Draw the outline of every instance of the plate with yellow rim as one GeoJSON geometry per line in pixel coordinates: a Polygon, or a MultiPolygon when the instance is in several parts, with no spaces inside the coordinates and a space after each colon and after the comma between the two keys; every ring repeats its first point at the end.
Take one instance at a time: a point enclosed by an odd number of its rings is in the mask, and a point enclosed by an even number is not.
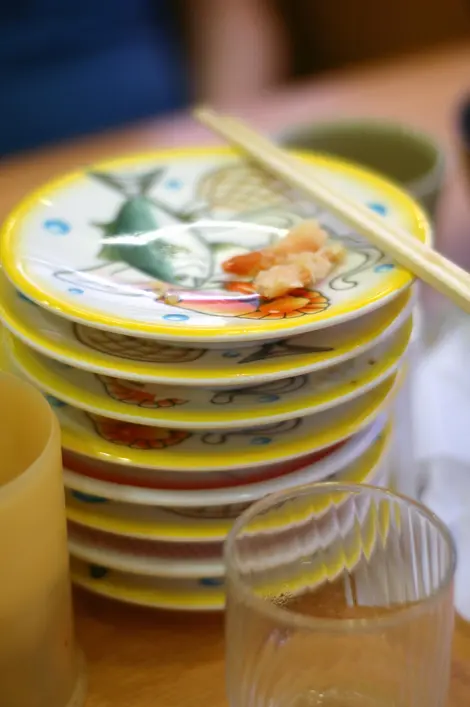
{"type": "MultiPolygon", "coordinates": [[[[169,507],[147,506],[115,501],[101,497],[83,494],[66,489],[67,519],[78,526],[82,526],[113,535],[138,539],[153,540],[170,543],[193,543],[197,546],[192,550],[188,547],[187,552],[196,557],[200,555],[199,543],[212,543],[224,540],[235,519],[253,501],[242,503],[234,503],[197,509],[184,506],[169,507]]],[[[391,433],[387,428],[375,441],[365,453],[345,468],[330,476],[328,480],[355,483],[373,483],[379,485],[387,484],[388,477],[387,452],[391,433]]],[[[265,527],[260,526],[262,530],[271,531],[282,530],[283,526],[279,526],[276,519],[266,516],[265,527]]],[[[299,485],[294,476],[290,487],[287,477],[283,489],[299,485]]],[[[297,524],[303,520],[300,516],[290,518],[289,523],[297,524]]],[[[315,471],[312,466],[311,475],[315,479],[315,471]]],[[[309,473],[307,469],[304,476],[308,477],[309,473]]]]}
{"type": "MultiPolygon", "coordinates": [[[[216,478],[214,484],[207,489],[198,478],[189,488],[184,486],[167,488],[160,486],[154,481],[155,471],[111,467],[104,479],[100,476],[95,476],[86,468],[79,471],[70,469],[70,460],[65,457],[63,474],[64,486],[85,499],[90,497],[98,502],[109,500],[139,505],[169,507],[185,507],[191,509],[205,509],[204,514],[211,516],[211,508],[218,507],[226,508],[253,502],[269,494],[288,488],[321,481],[343,471],[366,453],[383,432],[389,441],[390,434],[386,429],[387,415],[381,415],[368,427],[331,451],[325,450],[324,455],[312,460],[309,456],[300,458],[281,473],[272,473],[266,477],[245,478],[239,473],[232,472],[232,476],[236,476],[238,483],[231,486],[224,485],[216,478]]],[[[209,474],[200,474],[199,477],[213,479],[217,472],[209,474]]],[[[178,479],[184,474],[168,472],[174,478],[178,479]]],[[[193,473],[189,475],[191,479],[198,476],[193,473]]]]}
{"type": "Polygon", "coordinates": [[[39,353],[60,362],[95,374],[140,382],[215,387],[251,385],[321,370],[360,355],[392,334],[408,317],[414,301],[409,289],[382,308],[341,325],[271,343],[240,348],[211,349],[167,345],[153,340],[126,336],[75,324],[40,307],[17,291],[0,270],[0,318],[7,329],[23,342],[39,353]]]}
{"type": "MultiPolygon", "coordinates": [[[[225,577],[217,575],[195,578],[165,577],[134,573],[71,557],[71,576],[73,583],[94,593],[128,603],[171,610],[190,611],[198,611],[223,610],[225,603],[225,577]]],[[[333,579],[346,570],[351,571],[365,558],[370,558],[377,544],[378,537],[383,542],[387,535],[390,524],[390,514],[388,506],[377,509],[373,506],[364,510],[359,527],[357,522],[353,524],[352,532],[338,542],[333,542],[326,552],[320,554],[316,563],[314,554],[312,564],[307,568],[303,563],[301,575],[295,568],[299,569],[298,563],[293,562],[294,571],[289,578],[289,591],[294,594],[300,594],[333,579]]],[[[279,592],[279,587],[271,585],[269,589],[271,593],[279,592]]]]}
{"type": "Polygon", "coordinates": [[[222,578],[179,579],[173,578],[144,576],[121,572],[80,560],[72,556],[71,563],[71,578],[73,583],[87,590],[102,596],[137,605],[169,610],[186,611],[222,611],[225,604],[225,595],[223,589],[224,582],[222,578]]]}
{"type": "Polygon", "coordinates": [[[213,390],[202,388],[145,384],[92,374],[49,359],[31,350],[19,340],[5,333],[5,343],[16,366],[27,379],[49,395],[92,414],[133,423],[185,429],[228,429],[251,425],[278,422],[323,411],[353,399],[371,390],[396,371],[407,349],[412,330],[411,318],[397,333],[360,356],[323,371],[284,379],[249,387],[213,390]]]}
{"type": "Polygon", "coordinates": [[[194,578],[207,577],[219,577],[224,576],[223,547],[221,542],[207,543],[168,542],[138,538],[131,538],[105,532],[92,528],[68,523],[68,544],[70,554],[80,560],[120,571],[149,576],[194,578]]]}
{"type": "MultiPolygon", "coordinates": [[[[68,535],[68,542],[71,555],[87,562],[120,571],[149,576],[170,577],[220,577],[225,574],[222,553],[222,543],[168,542],[152,539],[128,537],[69,522],[68,535]]],[[[339,474],[333,475],[330,480],[358,480],[364,483],[382,483],[386,482],[383,466],[384,451],[388,440],[384,434],[376,442],[366,455],[357,463],[339,474]]],[[[232,516],[237,517],[243,508],[234,506],[232,516]]],[[[292,482],[287,488],[293,488],[296,483],[292,482]]]]}
{"type": "MultiPolygon", "coordinates": [[[[117,466],[153,470],[157,473],[176,471],[197,474],[209,472],[229,474],[245,470],[253,471],[303,457],[337,445],[371,424],[391,402],[405,373],[401,370],[369,392],[336,408],[308,416],[265,425],[231,429],[195,431],[128,423],[87,413],[53,398],[48,398],[58,417],[62,433],[62,445],[65,452],[117,466]]],[[[21,375],[5,348],[0,346],[0,364],[2,369],[21,375]]]]}
{"type": "Polygon", "coordinates": [[[55,408],[62,430],[62,445],[65,450],[116,464],[152,469],[188,472],[213,471],[250,468],[297,458],[333,445],[351,436],[371,423],[391,401],[398,384],[396,374],[372,391],[339,407],[317,414],[262,426],[229,430],[208,430],[204,432],[193,432],[186,430],[136,425],[91,415],[67,405],[55,408]]]}
{"type": "MultiPolygon", "coordinates": [[[[266,341],[339,324],[383,305],[412,283],[412,275],[337,219],[253,165],[236,157],[229,149],[213,148],[164,151],[96,165],[51,182],[25,199],[7,219],[2,229],[1,258],[7,278],[27,297],[60,316],[98,329],[170,342],[203,343],[266,341]],[[234,255],[268,247],[284,236],[288,229],[306,218],[314,218],[346,249],[347,257],[318,287],[271,300],[264,300],[245,283],[228,282],[221,264],[234,255]]],[[[370,208],[422,241],[430,241],[430,224],[421,209],[410,197],[375,174],[330,158],[303,154],[320,180],[370,208]]]]}
{"type": "MultiPolygon", "coordinates": [[[[118,464],[79,455],[62,449],[63,463],[69,473],[66,480],[74,479],[68,486],[80,491],[96,493],[87,487],[89,481],[109,482],[114,485],[145,491],[149,490],[180,494],[185,491],[202,491],[225,490],[278,478],[312,464],[338,462],[338,468],[345,464],[344,459],[354,458],[361,453],[364,437],[369,436],[369,426],[364,431],[340,442],[316,452],[310,453],[282,462],[273,462],[253,467],[234,468],[227,470],[212,471],[208,474],[206,469],[174,472],[174,470],[161,471],[155,468],[139,468],[135,466],[118,464]]],[[[169,502],[160,505],[174,505],[169,502]]]]}

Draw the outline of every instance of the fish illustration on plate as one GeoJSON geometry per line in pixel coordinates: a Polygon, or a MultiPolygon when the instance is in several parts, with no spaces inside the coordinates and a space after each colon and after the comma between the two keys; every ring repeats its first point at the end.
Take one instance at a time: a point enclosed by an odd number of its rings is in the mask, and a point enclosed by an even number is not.
{"type": "Polygon", "coordinates": [[[104,187],[118,192],[123,200],[107,222],[92,223],[101,233],[100,246],[97,256],[104,263],[74,273],[58,272],[56,276],[77,284],[81,283],[98,290],[133,296],[145,296],[154,291],[158,296],[185,294],[185,290],[223,290],[225,277],[220,266],[224,260],[251,248],[265,246],[280,237],[279,228],[248,222],[243,231],[241,244],[239,220],[217,221],[212,218],[211,204],[201,200],[194,200],[177,208],[156,197],[155,193],[168,172],[164,166],[142,174],[121,175],[92,171],[89,176],[101,183],[104,187]]]}
{"type": "MultiPolygon", "coordinates": [[[[295,295],[265,301],[254,292],[237,291],[221,265],[232,257],[270,246],[298,222],[313,216],[321,223],[325,216],[318,207],[252,165],[233,163],[207,171],[191,182],[184,176],[176,178],[169,165],[157,165],[142,172],[115,173],[95,170],[88,173],[90,179],[119,195],[120,200],[106,219],[99,222],[90,215],[90,221],[99,233],[95,264],[81,269],[55,271],[54,277],[80,288],[126,298],[145,298],[160,308],[166,307],[187,312],[197,312],[207,316],[249,319],[280,319],[316,315],[331,306],[325,292],[302,290],[295,295]],[[181,197],[167,193],[167,184],[177,181],[184,186],[181,197]]],[[[357,286],[357,276],[381,259],[382,253],[369,251],[362,241],[352,242],[352,235],[343,229],[340,240],[350,239],[355,253],[347,270],[334,277],[329,284],[334,291],[357,286]]],[[[330,226],[332,234],[337,226],[330,226]]]]}
{"type": "Polygon", "coordinates": [[[207,244],[197,231],[189,226],[185,227],[184,232],[177,226],[190,222],[191,215],[183,209],[176,212],[149,195],[151,190],[158,185],[166,173],[166,167],[160,167],[149,172],[134,177],[121,179],[115,175],[101,172],[91,172],[90,176],[122,194],[124,201],[113,218],[107,223],[94,224],[102,231],[102,244],[98,256],[104,260],[124,263],[156,280],[169,284],[187,285],[185,272],[194,265],[194,257],[198,257],[201,272],[198,278],[207,279],[211,268],[212,256],[207,244]],[[176,228],[171,225],[165,228],[158,217],[159,211],[176,220],[176,228]]]}
{"type": "Polygon", "coordinates": [[[171,286],[176,290],[224,289],[224,279],[220,264],[231,256],[269,245],[287,228],[303,217],[296,213],[293,202],[280,195],[279,186],[270,180],[265,185],[263,173],[252,166],[240,176],[237,166],[230,165],[217,176],[214,172],[204,175],[196,186],[193,199],[176,207],[165,198],[164,187],[168,171],[168,166],[159,166],[142,173],[118,174],[92,170],[87,175],[105,188],[118,193],[122,199],[116,210],[106,222],[91,221],[101,234],[97,257],[106,264],[97,264],[79,271],[57,271],[55,276],[72,284],[110,293],[132,296],[145,296],[145,291],[163,292],[158,283],[171,286]],[[246,176],[252,173],[256,179],[247,192],[246,176]],[[225,213],[226,221],[214,220],[214,215],[225,213]],[[240,243],[240,220],[246,225],[240,243]],[[271,214],[274,203],[278,205],[276,214],[271,214]],[[231,185],[227,192],[227,177],[231,185]],[[255,190],[258,194],[253,202],[255,190]]]}

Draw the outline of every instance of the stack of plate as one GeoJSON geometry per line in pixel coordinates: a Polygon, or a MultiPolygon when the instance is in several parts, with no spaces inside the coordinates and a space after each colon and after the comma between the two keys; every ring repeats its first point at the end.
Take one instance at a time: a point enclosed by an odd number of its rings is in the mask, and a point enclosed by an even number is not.
{"type": "MultiPolygon", "coordinates": [[[[62,426],[73,580],[93,591],[130,602],[177,609],[217,609],[223,606],[222,542],[236,516],[245,506],[273,491],[331,478],[387,485],[386,448],[391,433],[387,413],[398,384],[411,332],[411,276],[340,222],[224,149],[167,152],[108,163],[69,175],[27,198],[7,221],[3,231],[0,291],[4,364],[32,382],[49,397],[62,426]],[[267,246],[304,218],[314,218],[348,249],[346,261],[319,287],[269,301],[259,299],[246,282],[227,283],[220,264],[234,254],[267,246]]],[[[329,159],[309,158],[317,175],[424,240],[429,237],[429,224],[413,200],[378,177],[329,159]]]]}

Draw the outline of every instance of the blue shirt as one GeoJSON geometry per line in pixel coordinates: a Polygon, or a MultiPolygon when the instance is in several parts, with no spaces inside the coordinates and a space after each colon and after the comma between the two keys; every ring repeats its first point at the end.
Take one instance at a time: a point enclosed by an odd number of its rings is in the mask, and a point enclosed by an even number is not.
{"type": "Polygon", "coordinates": [[[4,0],[5,4],[0,4],[0,155],[101,130],[183,107],[187,99],[184,54],[180,45],[178,27],[172,12],[176,0],[56,0],[4,0]]]}

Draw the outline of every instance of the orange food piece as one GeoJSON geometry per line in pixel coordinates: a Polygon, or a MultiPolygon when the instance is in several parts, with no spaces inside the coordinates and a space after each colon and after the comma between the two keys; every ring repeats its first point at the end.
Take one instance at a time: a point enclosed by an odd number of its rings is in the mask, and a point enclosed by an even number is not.
{"type": "Polygon", "coordinates": [[[271,247],[234,257],[224,262],[222,267],[226,273],[253,280],[254,290],[264,298],[271,299],[285,295],[297,289],[308,287],[325,278],[337,264],[341,262],[345,254],[344,250],[339,244],[328,241],[328,234],[314,221],[305,221],[294,227],[283,239],[271,247]]]}
{"type": "Polygon", "coordinates": [[[314,221],[304,221],[289,231],[287,235],[277,243],[271,247],[233,257],[223,263],[222,267],[226,273],[249,278],[255,277],[259,272],[284,263],[287,256],[296,253],[315,252],[325,245],[327,238],[326,232],[314,221]]]}
{"type": "Polygon", "coordinates": [[[226,273],[249,278],[256,276],[258,272],[268,268],[275,264],[275,255],[268,249],[261,251],[255,251],[233,257],[223,263],[222,267],[226,273]]]}

